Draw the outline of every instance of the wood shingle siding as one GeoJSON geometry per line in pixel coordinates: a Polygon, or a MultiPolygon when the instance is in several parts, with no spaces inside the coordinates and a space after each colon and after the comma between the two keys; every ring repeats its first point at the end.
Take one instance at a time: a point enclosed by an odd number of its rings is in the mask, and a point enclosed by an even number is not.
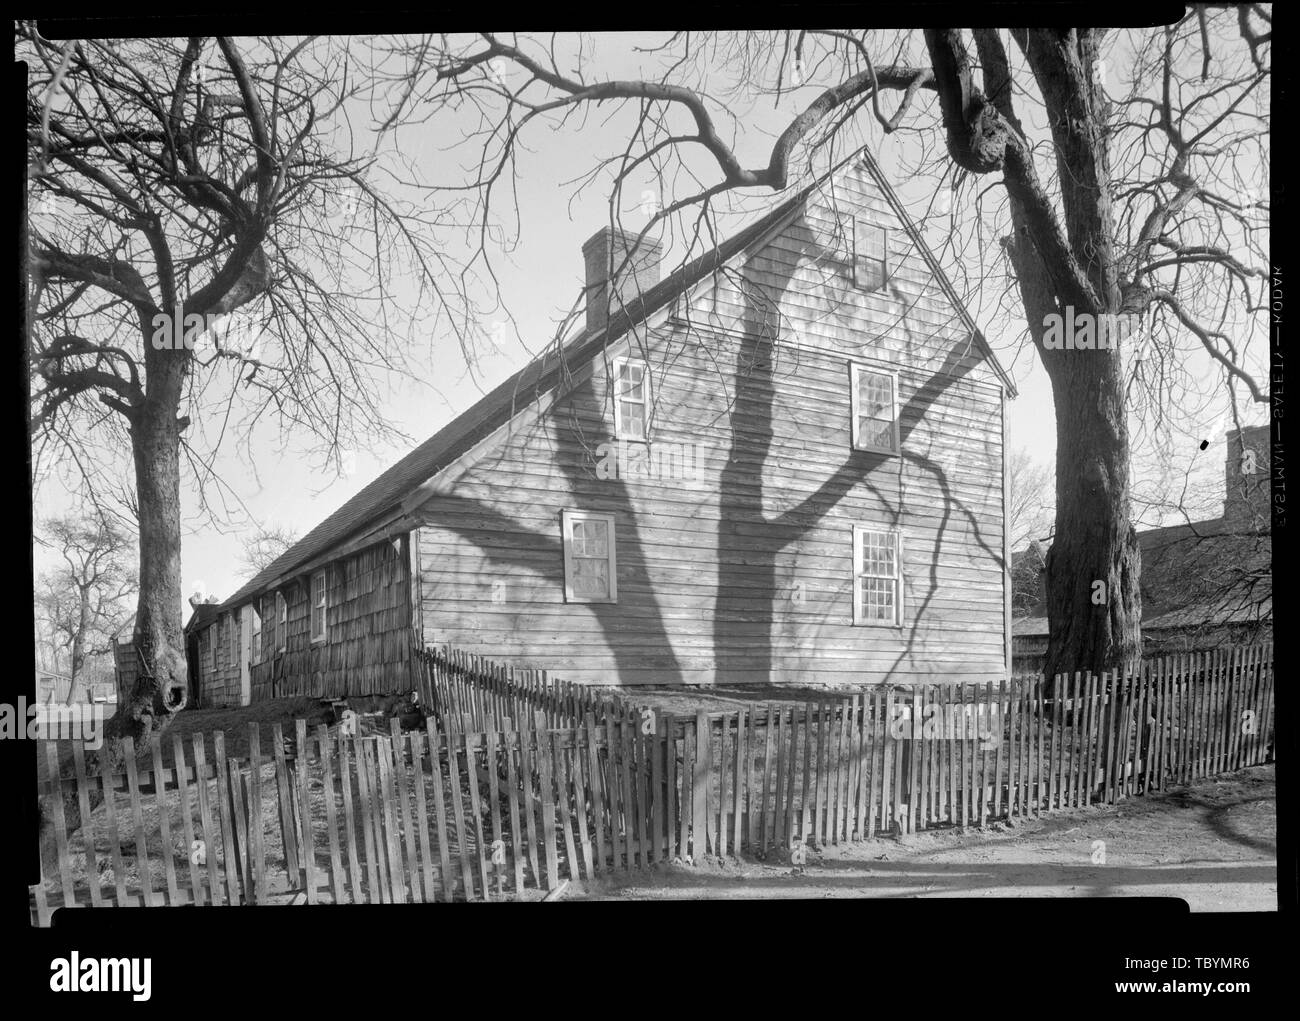
{"type": "Polygon", "coordinates": [[[219,615],[215,621],[201,632],[199,637],[200,697],[201,704],[206,707],[232,706],[240,704],[241,691],[239,663],[230,655],[230,641],[227,628],[238,627],[238,616],[227,612],[219,615]],[[216,658],[214,667],[213,652],[214,641],[216,645],[216,658]]]}
{"type": "MultiPolygon", "coordinates": [[[[251,651],[250,687],[252,700],[302,695],[318,697],[371,694],[396,694],[410,690],[410,652],[419,638],[413,624],[409,540],[404,534],[395,540],[378,542],[326,566],[327,592],[327,639],[313,644],[310,639],[310,576],[315,570],[266,593],[258,601],[262,615],[259,647],[251,651]],[[276,592],[284,595],[287,611],[285,651],[277,651],[276,592]]],[[[230,659],[226,625],[232,614],[224,613],[199,635],[200,688],[204,705],[239,705],[241,695],[239,663],[230,659]],[[212,641],[218,640],[216,669],[212,665],[212,641]]]]}

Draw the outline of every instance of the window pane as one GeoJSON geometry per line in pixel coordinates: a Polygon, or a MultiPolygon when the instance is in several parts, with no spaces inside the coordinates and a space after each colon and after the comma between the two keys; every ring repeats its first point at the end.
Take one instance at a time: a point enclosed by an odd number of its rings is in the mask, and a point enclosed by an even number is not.
{"type": "Polygon", "coordinates": [[[608,554],[607,524],[603,521],[590,520],[588,521],[574,521],[573,526],[573,551],[575,558],[607,558],[608,554]]]}
{"type": "Polygon", "coordinates": [[[865,620],[890,622],[894,621],[894,601],[895,583],[885,579],[864,577],[860,579],[861,593],[861,603],[863,616],[865,620]]]}
{"type": "Polygon", "coordinates": [[[860,407],[863,413],[872,417],[892,417],[893,390],[893,378],[885,374],[859,370],[860,407]]]}
{"type": "Polygon", "coordinates": [[[620,416],[621,432],[624,437],[629,438],[641,439],[645,437],[645,404],[622,400],[620,404],[620,416]]]}
{"type": "Polygon", "coordinates": [[[641,364],[627,363],[622,366],[620,377],[620,393],[635,400],[643,400],[643,390],[644,368],[641,364]]]}
{"type": "Polygon", "coordinates": [[[573,564],[574,569],[573,588],[575,595],[603,597],[608,595],[608,561],[605,559],[575,558],[573,564]]]}
{"type": "Polygon", "coordinates": [[[859,421],[859,446],[888,450],[893,450],[893,427],[891,422],[881,422],[877,420],[863,417],[859,421]]]}
{"type": "Polygon", "coordinates": [[[870,575],[892,578],[895,573],[895,548],[893,536],[889,533],[875,532],[862,532],[862,549],[861,572],[870,575]]]}

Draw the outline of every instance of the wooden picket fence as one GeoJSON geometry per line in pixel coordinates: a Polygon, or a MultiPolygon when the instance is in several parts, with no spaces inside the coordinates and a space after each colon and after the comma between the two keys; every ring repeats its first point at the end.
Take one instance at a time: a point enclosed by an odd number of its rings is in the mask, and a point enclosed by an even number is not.
{"type": "Polygon", "coordinates": [[[44,925],[57,905],[258,903],[293,895],[307,902],[383,903],[534,898],[564,883],[669,862],[748,854],[758,857],[936,827],[967,827],[1114,801],[1272,760],[1273,664],[1271,644],[1144,661],[1123,671],[975,684],[880,686],[810,703],[769,702],[742,709],[677,717],[613,696],[448,653],[427,652],[422,692],[434,711],[419,729],[353,737],[299,720],[287,739],[273,726],[271,756],[262,760],[256,728],[250,728],[247,757],[227,756],[221,735],[194,736],[190,759],[177,737],[168,763],[156,743],[152,770],[139,772],[129,755],[124,776],[89,776],[75,745],[72,775],[60,777],[52,742],[44,791],[56,806],[75,798],[86,820],[93,789],[130,814],[134,870],[125,867],[116,813],[102,813],[71,836],[60,812],[52,821],[59,858],[33,892],[35,917],[44,925]]]}
{"type": "Polygon", "coordinates": [[[635,712],[634,703],[616,692],[562,681],[552,677],[545,671],[515,668],[451,648],[427,648],[415,652],[420,699],[453,732],[467,724],[471,730],[501,729],[504,719],[532,719],[535,712],[542,711],[549,729],[582,727],[586,712],[603,714],[611,704],[621,713],[635,712]]]}
{"type": "Polygon", "coordinates": [[[134,906],[246,904],[266,897],[265,849],[260,821],[264,800],[263,771],[249,768],[250,762],[260,762],[258,730],[255,724],[249,727],[249,757],[227,756],[224,732],[190,735],[189,752],[178,734],[167,742],[154,738],[151,769],[140,769],[130,737],[124,740],[124,773],[103,774],[89,771],[81,742],[44,741],[46,775],[38,785],[49,817],[56,861],[41,860],[43,881],[30,889],[36,923],[48,926],[52,911],[61,906],[134,906]],[[72,833],[68,817],[68,804],[74,804],[82,824],[72,833]],[[60,765],[59,746],[71,745],[71,766],[60,765]]]}

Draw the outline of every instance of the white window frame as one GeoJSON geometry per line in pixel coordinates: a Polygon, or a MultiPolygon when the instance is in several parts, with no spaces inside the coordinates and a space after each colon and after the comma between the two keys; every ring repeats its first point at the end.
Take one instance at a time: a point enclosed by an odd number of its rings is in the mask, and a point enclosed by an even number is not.
{"type": "Polygon", "coordinates": [[[881,281],[878,287],[871,287],[868,293],[885,289],[891,278],[890,253],[890,230],[888,226],[874,224],[863,218],[855,217],[853,221],[853,258],[852,262],[854,285],[857,289],[868,291],[868,282],[859,278],[859,270],[861,263],[860,251],[862,246],[860,233],[864,228],[879,231],[883,237],[883,255],[881,261],[881,281]]]}
{"type": "Polygon", "coordinates": [[[614,433],[616,439],[638,442],[648,442],[650,438],[650,413],[652,405],[652,382],[650,368],[646,360],[639,357],[626,355],[617,357],[612,360],[612,387],[614,414],[614,433]],[[643,373],[643,399],[642,397],[644,435],[625,435],[622,411],[622,396],[621,385],[624,369],[629,366],[639,366],[643,373]]]}
{"type": "Polygon", "coordinates": [[[227,619],[227,647],[230,665],[238,664],[239,660],[239,629],[240,625],[238,612],[233,610],[227,619]]]}
{"type": "Polygon", "coordinates": [[[851,443],[852,449],[894,455],[900,453],[899,408],[899,380],[897,370],[876,364],[851,361],[849,366],[851,417],[851,443]],[[864,443],[860,434],[861,414],[860,403],[860,377],[863,372],[890,377],[891,383],[892,447],[882,447],[864,443]]]}
{"type": "Polygon", "coordinates": [[[208,629],[211,653],[211,669],[215,672],[218,668],[218,660],[220,640],[220,621],[219,619],[208,629]]]}
{"type": "Polygon", "coordinates": [[[274,636],[275,652],[281,653],[287,650],[288,626],[288,601],[282,590],[277,590],[275,594],[275,608],[276,619],[274,636]]]}
{"type": "Polygon", "coordinates": [[[262,602],[259,597],[250,603],[251,622],[250,629],[250,646],[247,657],[250,663],[261,663],[263,652],[262,629],[262,602]]]}
{"type": "Polygon", "coordinates": [[[328,591],[328,579],[327,568],[311,573],[309,580],[308,594],[309,598],[309,632],[311,644],[318,644],[327,641],[328,631],[328,610],[329,606],[328,591]],[[316,612],[319,608],[321,612],[321,629],[319,634],[316,633],[316,612]],[[321,581],[320,599],[318,603],[315,590],[318,577],[321,581]]]}
{"type": "Polygon", "coordinates": [[[565,602],[574,603],[617,603],[617,571],[615,515],[611,513],[570,510],[562,510],[562,530],[563,534],[565,602]],[[609,587],[608,595],[603,598],[574,593],[573,583],[576,573],[574,566],[575,559],[572,542],[572,523],[596,520],[606,522],[608,550],[607,556],[609,587]]]}
{"type": "Polygon", "coordinates": [[[852,527],[852,546],[853,626],[902,627],[905,621],[904,606],[903,534],[901,530],[872,523],[855,523],[852,527]],[[864,613],[860,580],[864,577],[883,578],[883,575],[869,574],[863,569],[862,554],[862,538],[865,533],[891,536],[894,541],[894,574],[892,578],[895,587],[894,616],[893,621],[883,621],[876,618],[867,618],[864,613]]]}

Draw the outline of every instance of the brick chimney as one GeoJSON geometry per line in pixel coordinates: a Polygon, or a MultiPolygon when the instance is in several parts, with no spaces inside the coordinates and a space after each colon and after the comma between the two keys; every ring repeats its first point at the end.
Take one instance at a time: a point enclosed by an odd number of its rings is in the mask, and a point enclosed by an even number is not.
{"type": "Polygon", "coordinates": [[[1271,527],[1270,484],[1270,439],[1268,425],[1257,425],[1228,431],[1225,464],[1226,496],[1223,519],[1225,528],[1231,531],[1269,531],[1271,527]]]}
{"type": "Polygon", "coordinates": [[[582,246],[585,266],[587,328],[596,331],[605,325],[607,313],[617,315],[624,306],[634,303],[659,282],[663,243],[644,237],[638,243],[636,235],[603,227],[582,246]],[[611,271],[617,274],[618,285],[611,296],[608,286],[611,271]]]}

